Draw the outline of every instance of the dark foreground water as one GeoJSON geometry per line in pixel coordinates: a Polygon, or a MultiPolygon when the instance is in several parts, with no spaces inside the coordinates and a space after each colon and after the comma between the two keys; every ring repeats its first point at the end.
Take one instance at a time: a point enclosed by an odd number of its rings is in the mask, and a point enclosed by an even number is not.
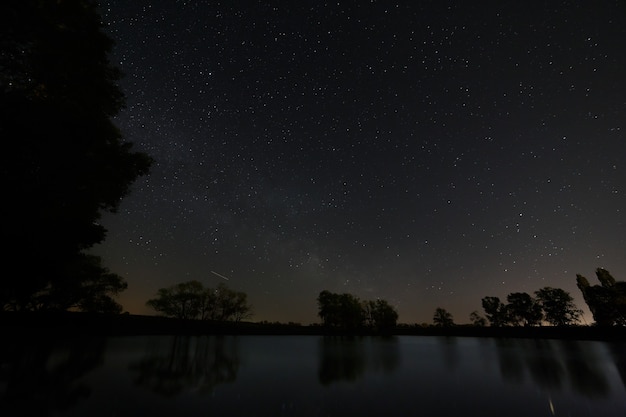
{"type": "Polygon", "coordinates": [[[0,347],[0,416],[284,416],[622,416],[626,416],[626,344],[545,340],[458,338],[406,336],[388,338],[338,338],[307,336],[142,337],[42,340],[5,340],[0,347]]]}

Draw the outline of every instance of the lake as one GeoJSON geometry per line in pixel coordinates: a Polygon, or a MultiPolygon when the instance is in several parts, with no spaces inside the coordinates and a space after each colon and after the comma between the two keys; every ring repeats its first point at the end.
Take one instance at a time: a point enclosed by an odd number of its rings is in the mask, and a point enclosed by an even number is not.
{"type": "Polygon", "coordinates": [[[0,416],[395,416],[626,416],[626,344],[584,341],[407,336],[385,338],[369,337],[277,336],[138,336],[134,337],[81,338],[44,341],[36,339],[4,341],[0,349],[0,416]]]}

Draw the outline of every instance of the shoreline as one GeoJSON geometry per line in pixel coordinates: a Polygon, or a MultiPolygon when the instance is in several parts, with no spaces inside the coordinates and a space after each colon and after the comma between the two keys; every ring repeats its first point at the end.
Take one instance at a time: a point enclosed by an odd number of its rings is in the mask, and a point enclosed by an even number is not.
{"type": "MultiPolygon", "coordinates": [[[[381,334],[367,329],[351,332],[343,332],[318,325],[302,325],[290,323],[223,322],[215,321],[187,320],[155,316],[133,315],[128,314],[112,315],[92,313],[64,312],[45,313],[29,312],[1,312],[0,317],[0,328],[6,333],[13,335],[77,336],[84,335],[119,336],[148,335],[306,335],[327,336],[372,336],[381,334]]],[[[423,327],[415,325],[401,324],[382,336],[411,336],[478,337],[503,338],[559,339],[610,341],[626,341],[626,328],[622,327],[574,326],[562,327],[547,326],[531,327],[479,327],[468,325],[459,325],[451,327],[423,327]]]]}

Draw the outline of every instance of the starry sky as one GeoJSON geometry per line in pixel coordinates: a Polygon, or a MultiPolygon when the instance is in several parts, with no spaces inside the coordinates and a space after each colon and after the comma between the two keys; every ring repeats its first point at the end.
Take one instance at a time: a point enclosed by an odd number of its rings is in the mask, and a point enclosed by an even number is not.
{"type": "Polygon", "coordinates": [[[531,293],[545,286],[565,288],[592,321],[575,282],[577,272],[595,282],[594,269],[604,266],[619,280],[626,280],[626,4],[622,1],[573,2],[463,1],[260,1],[102,0],[101,11],[107,33],[117,42],[111,60],[126,74],[121,82],[128,104],[115,120],[127,140],[156,159],[150,175],[138,180],[116,214],[102,217],[108,239],[92,251],[103,257],[106,267],[126,278],[130,288],[119,297],[126,310],[138,314],[153,314],[144,304],[162,287],[194,279],[212,288],[220,283],[247,293],[257,320],[318,322],[316,298],[321,290],[351,293],[363,299],[384,298],[398,309],[400,323],[430,323],[436,307],[448,309],[458,323],[468,322],[470,312],[481,309],[481,298],[521,291],[531,293]]]}

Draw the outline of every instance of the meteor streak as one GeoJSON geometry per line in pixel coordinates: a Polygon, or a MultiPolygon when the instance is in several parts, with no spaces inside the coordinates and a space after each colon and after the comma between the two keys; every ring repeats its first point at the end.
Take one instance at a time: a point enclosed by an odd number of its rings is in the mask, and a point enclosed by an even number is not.
{"type": "Polygon", "coordinates": [[[212,274],[213,272],[213,274],[218,276],[224,279],[225,280],[229,281],[229,278],[218,273],[214,271],[211,271],[212,274]]]}

